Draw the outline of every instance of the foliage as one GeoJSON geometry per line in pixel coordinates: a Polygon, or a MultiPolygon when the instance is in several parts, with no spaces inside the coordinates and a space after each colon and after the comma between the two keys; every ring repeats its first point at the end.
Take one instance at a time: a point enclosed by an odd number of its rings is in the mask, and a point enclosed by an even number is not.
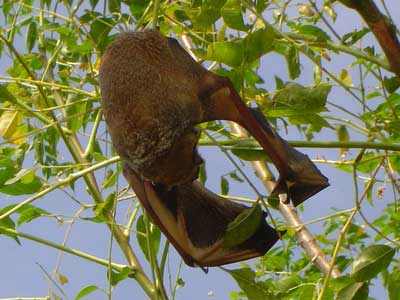
{"type": "MultiPolygon", "coordinates": [[[[320,151],[330,158],[316,159],[328,174],[341,174],[348,182],[353,181],[353,190],[346,190],[347,207],[325,202],[322,206],[335,207],[335,211],[321,210],[327,215],[307,222],[318,225],[314,238],[331,260],[330,269],[337,267],[343,276],[334,279],[316,269],[312,258],[305,255],[295,237],[296,228],[287,226],[277,217],[274,222],[287,231],[281,242],[253,265],[219,270],[231,275],[239,290],[230,294],[232,299],[379,299],[386,289],[390,300],[399,299],[400,271],[397,252],[400,224],[398,199],[400,190],[397,175],[400,170],[399,146],[400,134],[400,82],[390,68],[368,28],[349,23],[344,17],[349,9],[334,1],[295,1],[206,0],[176,1],[122,0],[96,1],[6,0],[1,3],[0,51],[0,193],[7,197],[0,205],[0,243],[11,237],[28,251],[24,238],[55,251],[61,250],[78,256],[82,260],[105,266],[108,282],[104,288],[97,282],[71,289],[57,262],[52,274],[45,273],[49,281],[56,284],[48,291],[50,299],[61,299],[67,294],[75,299],[105,293],[110,299],[123,281],[130,284],[133,277],[150,299],[179,298],[178,288],[185,286],[178,267],[171,270],[166,266],[168,255],[177,260],[159,231],[141,212],[134,196],[123,185],[119,158],[114,155],[102,117],[97,76],[102,53],[121,31],[149,27],[156,20],[162,33],[181,39],[184,35],[192,40],[195,57],[208,63],[213,72],[229,77],[246,102],[256,102],[276,128],[299,134],[300,146],[307,147],[319,142],[320,151]],[[76,245],[82,252],[69,248],[65,242],[60,247],[50,241],[45,232],[37,230],[34,223],[54,227],[78,224],[93,224],[92,236],[104,235],[108,226],[126,259],[124,265],[115,264],[116,254],[111,245],[107,260],[84,253],[84,245],[76,245]],[[55,190],[62,191],[61,195],[76,212],[55,209],[44,200],[61,201],[49,193],[55,190]],[[349,25],[346,32],[338,31],[338,23],[347,21],[349,25]],[[168,271],[177,279],[168,285],[166,280],[168,271]],[[324,152],[323,148],[333,148],[339,151],[324,152]]],[[[207,132],[199,144],[223,147],[224,153],[232,154],[237,162],[268,160],[254,144],[239,140],[222,122],[211,122],[201,126],[207,132]]],[[[225,174],[219,174],[221,193],[240,201],[245,199],[231,194],[235,185],[246,190],[254,179],[236,167],[225,174]]],[[[254,230],[263,212],[257,204],[231,226],[229,243],[236,244],[235,236],[254,230]]],[[[200,180],[204,184],[213,164],[201,168],[200,180]]],[[[339,190],[340,186],[331,186],[331,194],[339,190]]],[[[306,209],[321,205],[315,200],[306,209]]],[[[386,3],[395,9],[395,0],[386,3]]]]}

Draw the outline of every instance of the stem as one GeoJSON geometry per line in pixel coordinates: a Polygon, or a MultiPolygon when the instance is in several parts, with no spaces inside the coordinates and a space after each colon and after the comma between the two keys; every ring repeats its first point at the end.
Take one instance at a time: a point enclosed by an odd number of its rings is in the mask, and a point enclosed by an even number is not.
{"type": "MultiPolygon", "coordinates": [[[[120,272],[124,268],[128,266],[112,263],[107,260],[102,259],[84,252],[74,249],[66,247],[62,245],[58,244],[52,242],[32,235],[19,231],[1,226],[0,227],[0,231],[4,233],[8,233],[14,235],[48,246],[62,251],[71,254],[85,259],[107,267],[111,266],[112,269],[120,272]]],[[[132,271],[136,271],[135,268],[132,268],[132,271]]]]}
{"type": "Polygon", "coordinates": [[[61,180],[47,188],[39,192],[33,196],[21,202],[9,210],[0,215],[0,220],[5,218],[16,212],[19,208],[32,202],[37,199],[42,197],[52,191],[60,187],[61,188],[71,183],[77,179],[91,173],[108,165],[119,161],[121,159],[117,156],[99,163],[85,169],[81,171],[73,173],[66,178],[61,180]]]}
{"type": "Polygon", "coordinates": [[[152,29],[155,30],[157,29],[158,18],[158,14],[160,5],[160,0],[153,0],[154,6],[153,12],[152,25],[152,29]]]}
{"type": "Polygon", "coordinates": [[[102,119],[102,110],[99,110],[97,113],[95,120],[90,136],[89,140],[84,153],[84,157],[86,157],[86,158],[90,155],[92,151],[96,141],[97,133],[101,119],[102,119]]]}
{"type": "MultiPolygon", "coordinates": [[[[383,150],[400,151],[400,144],[396,143],[388,143],[368,142],[348,141],[350,142],[330,141],[302,141],[288,140],[288,144],[294,147],[303,148],[320,148],[324,149],[337,148],[345,148],[370,149],[383,150]]],[[[221,140],[215,141],[208,139],[202,139],[199,141],[199,145],[204,146],[218,146],[233,147],[236,149],[241,149],[262,150],[258,143],[253,139],[245,138],[246,139],[228,140],[221,140]]]]}
{"type": "MultiPolygon", "coordinates": [[[[352,212],[349,217],[339,234],[338,239],[334,251],[332,255],[331,265],[325,277],[322,289],[318,297],[318,300],[322,300],[326,291],[328,287],[333,268],[342,243],[345,237],[345,235],[350,226],[352,221],[355,216],[362,201],[365,197],[372,186],[375,178],[385,159],[386,158],[382,158],[381,162],[377,166],[368,182],[360,199],[359,200],[356,194],[356,203],[355,208],[352,212]]],[[[354,175],[356,170],[356,163],[353,169],[354,175]]],[[[354,179],[357,176],[353,176],[354,179]]],[[[361,160],[361,156],[360,157],[361,160]]]]}

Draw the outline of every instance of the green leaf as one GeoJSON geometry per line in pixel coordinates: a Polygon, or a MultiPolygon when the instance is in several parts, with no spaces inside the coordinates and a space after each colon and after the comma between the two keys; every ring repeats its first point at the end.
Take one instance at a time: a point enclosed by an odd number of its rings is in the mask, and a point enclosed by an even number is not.
{"type": "Polygon", "coordinates": [[[222,195],[227,195],[229,191],[229,181],[223,176],[221,176],[220,184],[221,192],[222,195]]]}
{"type": "Polygon", "coordinates": [[[274,283],[276,289],[280,292],[286,292],[292,289],[300,284],[301,282],[296,274],[291,275],[293,276],[287,276],[280,278],[277,279],[274,283]]]}
{"type": "MultiPolygon", "coordinates": [[[[346,126],[344,125],[338,125],[336,129],[336,130],[338,141],[347,143],[350,140],[348,131],[346,126]]],[[[349,151],[349,149],[347,148],[340,148],[339,151],[340,156],[344,155],[345,153],[349,151]]]]}
{"type": "Polygon", "coordinates": [[[243,43],[233,42],[215,42],[208,46],[206,58],[209,60],[214,61],[225,64],[232,67],[237,67],[241,65],[243,61],[244,55],[243,43]]]}
{"type": "Polygon", "coordinates": [[[22,169],[17,172],[13,177],[4,182],[4,185],[10,185],[20,181],[24,183],[29,183],[33,181],[35,176],[35,169],[31,168],[32,169],[22,169]]]}
{"type": "Polygon", "coordinates": [[[312,25],[301,25],[295,27],[298,31],[300,33],[305,34],[312,35],[316,37],[318,41],[323,42],[325,42],[331,40],[328,34],[319,27],[312,25]]]}
{"type": "Polygon", "coordinates": [[[0,173],[0,192],[11,195],[17,195],[32,194],[38,192],[42,187],[42,183],[40,179],[35,175],[31,173],[29,174],[22,174],[27,176],[24,179],[24,176],[20,177],[18,174],[18,169],[14,168],[3,169],[0,173]],[[20,178],[14,179],[16,176],[20,178]]]}
{"type": "Polygon", "coordinates": [[[249,26],[244,24],[244,22],[242,12],[241,1],[237,0],[228,0],[222,8],[221,11],[221,15],[226,25],[231,28],[243,31],[247,31],[249,27],[249,26]]]}
{"type": "Polygon", "coordinates": [[[25,205],[16,211],[20,214],[20,215],[17,221],[17,225],[19,226],[23,224],[24,223],[28,223],[37,218],[41,216],[42,216],[50,215],[50,213],[42,209],[36,207],[32,205],[25,205]]]}
{"type": "Polygon", "coordinates": [[[68,283],[69,281],[69,279],[64,275],[60,273],[58,273],[58,277],[61,284],[64,285],[68,283]]]}
{"type": "Polygon", "coordinates": [[[242,183],[245,181],[235,172],[237,171],[232,171],[234,172],[229,173],[229,176],[234,180],[238,182],[242,183]]]}
{"type": "Polygon", "coordinates": [[[295,79],[299,76],[301,72],[300,68],[298,52],[294,46],[290,45],[287,49],[285,53],[285,56],[288,68],[289,74],[290,79],[295,79]]]}
{"type": "Polygon", "coordinates": [[[107,1],[108,5],[108,8],[111,13],[119,13],[121,9],[121,1],[119,0],[109,0],[107,1]]]}
{"type": "Polygon", "coordinates": [[[368,299],[369,289],[369,285],[365,282],[355,282],[345,287],[341,290],[339,292],[337,296],[336,300],[364,300],[368,299]]]}
{"type": "Polygon", "coordinates": [[[25,44],[28,51],[29,52],[31,52],[38,38],[38,36],[37,23],[34,21],[32,21],[28,26],[26,34],[25,44]]]}
{"type": "Polygon", "coordinates": [[[389,299],[392,300],[396,300],[400,299],[400,269],[395,269],[389,274],[388,278],[387,287],[389,294],[389,299]]]}
{"type": "Polygon", "coordinates": [[[261,58],[265,54],[273,50],[273,43],[276,37],[275,32],[272,26],[267,26],[267,27],[248,34],[243,40],[244,50],[244,55],[247,63],[250,63],[257,59],[261,58]]]}
{"type": "MultiPolygon", "coordinates": [[[[20,215],[17,221],[17,225],[19,226],[23,224],[24,223],[28,223],[37,218],[41,216],[48,215],[50,215],[50,213],[44,210],[32,205],[28,204],[25,205],[17,209],[15,213],[20,215]]],[[[12,204],[5,207],[0,210],[0,215],[5,213],[12,209],[16,206],[16,204],[12,204]]]]}
{"type": "Polygon", "coordinates": [[[113,211],[115,207],[116,197],[116,196],[115,192],[111,192],[113,193],[108,194],[105,199],[102,203],[96,204],[94,211],[95,215],[100,218],[100,220],[104,218],[106,214],[113,211]]]}
{"type": "Polygon", "coordinates": [[[354,31],[343,35],[341,39],[342,44],[349,46],[353,45],[361,39],[368,33],[371,31],[367,28],[363,28],[362,30],[354,30],[354,31]]]}
{"type": "Polygon", "coordinates": [[[12,138],[17,129],[17,126],[21,124],[23,115],[22,112],[18,111],[4,111],[0,116],[0,136],[6,139],[12,138]]]}
{"type": "Polygon", "coordinates": [[[354,259],[353,266],[351,273],[352,278],[359,282],[369,280],[376,277],[377,274],[388,267],[395,253],[395,249],[385,245],[372,245],[362,250],[360,254],[354,259]]]}
{"type": "Polygon", "coordinates": [[[116,272],[112,270],[108,269],[107,274],[110,279],[110,282],[112,286],[114,286],[118,284],[121,281],[127,278],[128,278],[132,271],[133,270],[129,267],[124,267],[120,272],[116,272]]]}
{"type": "Polygon", "coordinates": [[[205,184],[207,180],[207,173],[205,163],[204,163],[200,165],[199,176],[199,180],[202,185],[206,185],[205,184]]]}
{"type": "MultiPolygon", "coordinates": [[[[279,104],[284,104],[288,108],[296,110],[299,114],[303,113],[318,112],[324,111],[327,99],[328,96],[331,90],[331,85],[320,85],[312,87],[305,87],[301,85],[296,83],[289,82],[285,84],[285,88],[278,91],[275,95],[273,99],[278,104],[277,108],[281,107],[279,104]]],[[[270,115],[269,110],[266,114],[270,115]]]]}
{"type": "Polygon", "coordinates": [[[75,295],[75,300],[78,300],[90,294],[99,289],[98,287],[94,285],[89,285],[91,286],[87,286],[80,290],[76,296],[75,295]]]}
{"type": "Polygon", "coordinates": [[[108,35],[112,28],[114,23],[112,19],[108,18],[100,17],[102,18],[96,18],[90,25],[90,29],[89,34],[90,36],[96,44],[97,48],[103,53],[107,46],[110,41],[108,38],[108,35]]]}
{"type": "Polygon", "coordinates": [[[223,247],[228,249],[240,244],[244,242],[252,236],[257,230],[264,217],[262,210],[258,203],[251,208],[243,210],[232,222],[228,224],[224,237],[223,247]]]}
{"type": "Polygon", "coordinates": [[[352,79],[349,72],[345,69],[342,69],[340,75],[339,73],[339,78],[345,85],[349,86],[353,86],[352,79]]]}
{"type": "MultiPolygon", "coordinates": [[[[2,230],[2,228],[12,229],[15,230],[15,224],[13,220],[8,216],[0,220],[0,234],[4,234],[6,236],[10,237],[16,241],[20,246],[21,244],[17,235],[6,231],[2,230]]],[[[0,212],[2,212],[6,209],[2,209],[0,212]]]]}
{"type": "Polygon", "coordinates": [[[9,90],[9,85],[4,84],[0,84],[0,102],[4,102],[7,101],[11,102],[15,102],[16,98],[15,97],[9,90]]]}
{"type": "Polygon", "coordinates": [[[140,19],[143,15],[149,3],[149,0],[137,0],[133,1],[130,1],[129,6],[131,14],[136,18],[134,19],[140,19]]]}
{"type": "Polygon", "coordinates": [[[118,168],[114,171],[111,170],[107,170],[106,176],[103,181],[101,186],[102,186],[103,189],[109,188],[114,186],[114,185],[117,181],[120,174],[121,174],[122,168],[121,164],[118,164],[117,167],[118,168]]]}
{"type": "Polygon", "coordinates": [[[395,92],[400,86],[400,81],[398,77],[396,76],[389,77],[391,78],[385,76],[384,80],[383,81],[383,85],[387,91],[391,94],[395,92]]]}
{"type": "Polygon", "coordinates": [[[244,268],[240,269],[226,270],[234,279],[246,295],[249,300],[271,300],[274,298],[268,292],[268,291],[262,284],[255,281],[255,273],[249,268],[244,268]]]}
{"type": "Polygon", "coordinates": [[[208,27],[214,24],[221,16],[221,9],[227,0],[214,0],[212,1],[193,1],[191,5],[192,9],[187,11],[186,12],[192,20],[193,26],[201,30],[205,30],[208,27]]]}
{"type": "Polygon", "coordinates": [[[98,3],[99,0],[89,0],[90,5],[92,9],[93,11],[94,9],[98,3]]]}
{"type": "MultiPolygon", "coordinates": [[[[149,251],[148,247],[146,227],[146,226],[143,214],[138,219],[136,225],[136,236],[140,247],[147,260],[150,261],[149,251]]],[[[156,255],[159,249],[160,240],[161,236],[161,233],[158,227],[151,223],[149,224],[150,230],[150,236],[149,238],[150,242],[150,246],[151,246],[154,253],[156,255]]]]}
{"type": "Polygon", "coordinates": [[[78,101],[81,99],[77,98],[71,101],[70,105],[66,107],[66,111],[67,115],[69,118],[67,122],[68,126],[68,127],[71,131],[76,132],[81,129],[82,125],[83,125],[84,117],[83,113],[86,111],[87,104],[86,100],[85,102],[78,102],[74,104],[72,104],[73,102],[78,101]]]}

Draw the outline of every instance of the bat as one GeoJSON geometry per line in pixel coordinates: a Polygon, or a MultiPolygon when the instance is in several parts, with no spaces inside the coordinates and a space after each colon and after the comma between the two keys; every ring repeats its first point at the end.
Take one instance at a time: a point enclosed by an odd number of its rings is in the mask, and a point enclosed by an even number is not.
{"type": "Polygon", "coordinates": [[[280,234],[263,220],[254,233],[245,241],[236,246],[226,247],[224,241],[226,229],[247,207],[237,203],[225,200],[203,187],[196,181],[202,160],[197,150],[199,135],[195,125],[214,120],[227,120],[236,122],[248,130],[260,144],[279,172],[279,177],[274,193],[286,192],[294,205],[298,205],[330,184],[308,157],[290,146],[275,132],[258,109],[248,107],[238,95],[229,79],[214,74],[205,69],[186,52],[175,39],[165,37],[156,31],[146,31],[124,33],[109,46],[102,58],[99,75],[104,117],[115,149],[125,162],[125,176],[137,195],[144,208],[174,246],[188,265],[205,267],[231,263],[263,255],[277,242],[280,234]]]}
{"type": "Polygon", "coordinates": [[[126,164],[124,168],[124,176],[132,187],[141,203],[155,224],[159,227],[181,256],[188,266],[210,267],[227,264],[264,255],[279,239],[279,235],[277,231],[266,223],[264,216],[254,234],[242,243],[233,247],[224,247],[224,235],[229,224],[244,210],[249,207],[224,199],[205,188],[196,181],[169,188],[161,184],[155,185],[148,181],[142,179],[126,164]]]}
{"type": "Polygon", "coordinates": [[[238,95],[229,79],[214,74],[205,69],[188,54],[175,39],[164,37],[158,31],[146,30],[145,31],[124,33],[109,46],[102,58],[99,75],[103,109],[106,122],[115,150],[134,171],[144,179],[156,184],[162,184],[170,188],[183,184],[190,183],[197,178],[202,160],[197,151],[198,133],[195,126],[201,123],[214,120],[227,120],[235,122],[246,128],[260,144],[279,172],[279,177],[273,193],[287,193],[295,207],[329,185],[328,180],[311,161],[308,157],[287,144],[272,128],[259,110],[247,106],[238,95]]]}

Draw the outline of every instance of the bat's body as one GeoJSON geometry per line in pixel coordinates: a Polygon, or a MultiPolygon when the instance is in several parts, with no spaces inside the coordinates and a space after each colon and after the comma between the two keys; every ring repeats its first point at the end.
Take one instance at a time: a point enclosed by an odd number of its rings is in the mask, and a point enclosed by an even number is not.
{"type": "Polygon", "coordinates": [[[247,107],[234,89],[229,79],[213,74],[194,61],[175,39],[165,37],[154,31],[125,33],[110,46],[104,55],[100,69],[100,83],[105,117],[115,149],[134,171],[154,183],[161,183],[169,187],[193,181],[198,175],[199,166],[202,161],[196,150],[198,135],[194,128],[196,124],[212,120],[230,120],[238,123],[247,129],[258,141],[277,168],[280,174],[276,192],[288,192],[294,204],[299,204],[328,185],[327,180],[307,157],[288,145],[272,129],[268,123],[260,113],[247,107]]]}
{"type": "Polygon", "coordinates": [[[261,145],[278,170],[280,175],[275,191],[288,193],[294,204],[299,204],[328,185],[327,180],[307,157],[290,146],[276,134],[258,110],[248,108],[234,89],[229,79],[212,74],[191,58],[175,39],[164,37],[154,30],[122,34],[107,50],[102,59],[100,70],[100,85],[105,119],[116,151],[127,164],[125,175],[142,204],[189,265],[212,266],[234,262],[264,254],[278,240],[278,233],[263,221],[256,232],[246,242],[226,250],[222,246],[225,229],[246,207],[223,200],[193,181],[197,178],[202,160],[196,149],[199,135],[194,126],[200,123],[213,120],[228,120],[236,122],[246,128],[261,145]]]}

